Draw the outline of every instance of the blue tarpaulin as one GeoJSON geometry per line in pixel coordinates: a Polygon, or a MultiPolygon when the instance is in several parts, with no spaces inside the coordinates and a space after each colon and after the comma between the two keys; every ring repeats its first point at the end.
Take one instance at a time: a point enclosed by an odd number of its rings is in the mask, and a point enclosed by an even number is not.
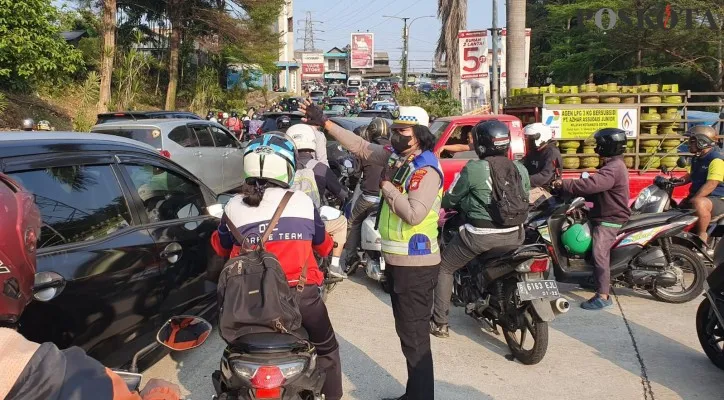
{"type": "Polygon", "coordinates": [[[719,114],[714,112],[692,111],[687,111],[687,119],[692,120],[701,120],[699,121],[687,122],[687,130],[695,126],[700,125],[704,125],[713,126],[717,129],[719,125],[715,126],[721,118],[719,114]]]}

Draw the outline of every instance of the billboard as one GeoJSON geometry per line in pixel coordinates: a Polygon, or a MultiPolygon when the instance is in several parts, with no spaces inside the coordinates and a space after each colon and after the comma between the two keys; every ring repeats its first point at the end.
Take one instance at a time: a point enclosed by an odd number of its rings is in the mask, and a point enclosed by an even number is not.
{"type": "Polygon", "coordinates": [[[315,78],[319,78],[323,77],[325,64],[324,59],[323,53],[302,53],[302,79],[315,78]]]}
{"type": "Polygon", "coordinates": [[[351,63],[350,68],[357,69],[371,69],[374,65],[374,38],[372,33],[351,33],[350,50],[350,57],[351,63]]]}
{"type": "Polygon", "coordinates": [[[627,136],[634,138],[638,135],[638,114],[637,109],[633,108],[612,109],[592,109],[583,107],[579,108],[562,110],[551,107],[552,109],[544,108],[542,114],[542,121],[552,129],[555,138],[572,139],[586,139],[592,136],[592,133],[603,128],[618,128],[624,130],[627,136]]]}
{"type": "Polygon", "coordinates": [[[488,54],[488,32],[484,30],[460,30],[458,34],[459,60],[461,84],[461,102],[463,105],[463,111],[465,112],[478,108],[487,103],[490,91],[489,63],[488,54]]]}

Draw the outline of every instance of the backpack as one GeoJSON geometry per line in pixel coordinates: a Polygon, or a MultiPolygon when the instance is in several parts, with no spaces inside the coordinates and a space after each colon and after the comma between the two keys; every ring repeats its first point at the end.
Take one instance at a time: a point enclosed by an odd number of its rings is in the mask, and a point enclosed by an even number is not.
{"type": "Polygon", "coordinates": [[[244,244],[250,235],[242,236],[225,213],[222,218],[242,248],[241,254],[227,261],[220,275],[217,288],[217,298],[219,306],[219,328],[222,338],[228,343],[232,343],[240,337],[250,333],[267,332],[278,332],[289,333],[300,328],[302,319],[298,304],[298,295],[304,288],[306,282],[307,266],[305,262],[296,289],[290,288],[285,274],[276,256],[264,250],[264,244],[276,225],[285,207],[293,195],[290,190],[283,197],[257,247],[251,250],[244,250],[244,244]]]}
{"type": "Polygon", "coordinates": [[[524,223],[527,217],[529,208],[529,197],[524,195],[524,190],[520,173],[514,162],[505,157],[490,157],[486,158],[489,164],[489,172],[492,183],[492,188],[491,203],[485,207],[492,220],[497,224],[506,227],[511,227],[520,225],[524,223]]]}
{"type": "Polygon", "coordinates": [[[308,161],[304,167],[297,170],[295,174],[291,189],[295,191],[301,191],[308,195],[312,199],[315,209],[319,210],[322,204],[320,193],[316,182],[316,178],[313,169],[317,164],[319,162],[313,159],[308,161]]]}

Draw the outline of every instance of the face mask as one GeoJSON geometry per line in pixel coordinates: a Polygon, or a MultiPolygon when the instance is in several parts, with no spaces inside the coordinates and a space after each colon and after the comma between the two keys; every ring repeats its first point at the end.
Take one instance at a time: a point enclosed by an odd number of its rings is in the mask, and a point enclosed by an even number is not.
{"type": "Polygon", "coordinates": [[[391,145],[397,154],[402,154],[406,151],[411,147],[410,142],[412,140],[412,136],[405,136],[398,133],[393,133],[391,140],[391,145]]]}

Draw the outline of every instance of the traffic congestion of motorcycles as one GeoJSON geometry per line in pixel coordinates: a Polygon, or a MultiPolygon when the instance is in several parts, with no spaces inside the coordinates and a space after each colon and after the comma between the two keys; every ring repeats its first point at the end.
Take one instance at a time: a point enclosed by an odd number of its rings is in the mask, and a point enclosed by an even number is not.
{"type": "MultiPolygon", "coordinates": [[[[392,154],[385,169],[398,172],[382,178],[394,182],[405,162],[390,140],[412,116],[434,134],[435,169],[440,171],[436,245],[446,261],[446,248],[458,245],[463,232],[484,232],[491,227],[471,217],[465,201],[480,201],[485,214],[517,221],[510,232],[520,232],[521,242],[486,249],[452,271],[452,293],[447,300],[477,321],[485,332],[502,336],[514,359],[526,365],[539,364],[548,350],[550,322],[563,317],[572,307],[558,283],[574,284],[595,291],[586,309],[607,308],[617,288],[628,288],[659,302],[680,303],[703,300],[696,314],[696,328],[702,348],[713,364],[724,370],[724,241],[724,215],[711,214],[704,233],[698,231],[698,209],[674,194],[674,189],[696,181],[664,168],[647,187],[627,200],[624,220],[603,221],[600,200],[608,210],[612,185],[595,190],[601,171],[563,180],[557,161],[546,167],[554,171],[542,185],[532,185],[535,170],[510,175],[527,183],[526,194],[539,187],[538,197],[525,195],[525,215],[509,193],[495,187],[488,199],[463,200],[446,209],[446,196],[460,196],[460,182],[475,188],[477,176],[467,171],[466,163],[482,159],[485,152],[507,140],[502,156],[515,159],[556,146],[539,124],[529,129],[516,118],[484,114],[432,119],[423,111],[396,103],[396,86],[387,81],[326,84],[311,81],[304,84],[305,97],[287,97],[266,107],[243,110],[210,110],[204,118],[191,113],[134,111],[100,114],[91,134],[52,132],[48,121],[23,121],[23,132],[9,132],[0,137],[1,181],[17,198],[27,189],[43,220],[40,227],[4,224],[10,238],[19,235],[27,254],[11,254],[0,248],[0,274],[10,273],[8,266],[38,252],[31,303],[16,322],[20,333],[36,343],[52,342],[61,348],[78,346],[119,374],[132,393],[140,391],[143,371],[166,351],[188,351],[202,345],[213,329],[220,329],[227,346],[219,357],[219,369],[210,373],[217,399],[324,399],[329,365],[302,324],[287,326],[287,312],[301,319],[294,284],[274,301],[284,318],[274,318],[248,294],[272,290],[267,278],[253,278],[276,267],[255,256],[257,250],[266,251],[263,240],[229,238],[229,243],[257,245],[223,258],[213,240],[234,227],[229,207],[248,195],[244,175],[251,156],[261,156],[260,171],[272,153],[291,154],[295,161],[311,151],[315,158],[323,147],[326,159],[311,162],[326,164],[337,182],[327,185],[314,212],[325,222],[344,220],[344,230],[357,229],[354,249],[337,242],[313,255],[323,276],[319,291],[325,302],[348,279],[372,279],[386,292],[396,295],[385,254],[390,233],[383,198],[365,192],[366,164],[334,131],[352,132],[392,154]],[[613,229],[605,256],[608,272],[604,274],[595,241],[603,237],[597,230],[602,223],[613,229]],[[298,145],[299,126],[311,125],[319,134],[312,148],[298,145]],[[370,203],[358,224],[352,224],[355,205],[362,201],[370,203]],[[234,316],[240,336],[226,340],[234,316]],[[265,317],[277,323],[263,330],[259,321],[265,317]],[[226,309],[232,295],[241,310],[226,309]],[[485,133],[493,136],[488,150],[483,142],[485,133]]],[[[410,194],[424,175],[411,172],[396,183],[401,193],[410,194]]],[[[719,153],[720,143],[706,143],[708,132],[691,131],[691,142],[719,153]]],[[[617,139],[618,132],[595,132],[598,151],[617,139]]],[[[447,324],[431,319],[430,334],[446,338],[447,324]]],[[[295,171],[291,188],[307,193],[304,176],[295,171]]],[[[683,168],[699,161],[682,156],[678,165],[683,168]]],[[[489,167],[490,182],[506,177],[489,167]]],[[[613,159],[623,155],[622,151],[600,154],[613,159]]],[[[265,228],[272,232],[281,212],[265,228]]],[[[314,166],[312,190],[319,190],[314,166]]],[[[6,280],[5,291],[20,290],[6,280]]],[[[307,280],[305,264],[300,281],[307,280]]]]}

